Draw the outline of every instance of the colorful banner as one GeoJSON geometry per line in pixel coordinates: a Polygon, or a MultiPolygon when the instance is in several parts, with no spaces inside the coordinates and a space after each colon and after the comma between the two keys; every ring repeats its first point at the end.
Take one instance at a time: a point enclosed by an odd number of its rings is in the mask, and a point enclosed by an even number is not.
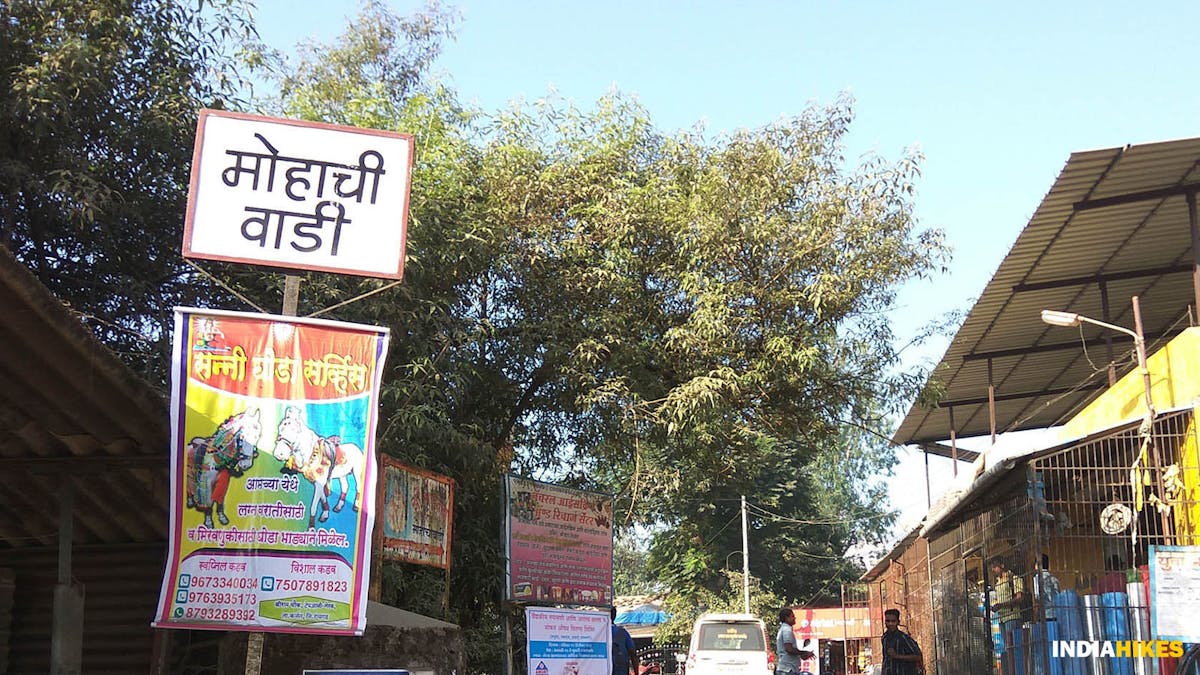
{"type": "Polygon", "coordinates": [[[178,308],[175,314],[171,412],[171,514],[168,558],[154,625],[158,627],[359,635],[364,631],[375,492],[374,449],[380,376],[389,337],[385,328],[276,316],[178,308]]]}
{"type": "Polygon", "coordinates": [[[610,650],[612,638],[609,614],[595,611],[528,608],[526,612],[528,665],[527,672],[531,675],[610,675],[612,667],[610,650]]]}
{"type": "Polygon", "coordinates": [[[384,493],[383,520],[383,559],[427,565],[448,569],[450,565],[450,555],[454,486],[454,482],[450,478],[408,467],[386,454],[383,458],[383,475],[382,482],[384,493]]]}
{"type": "Polygon", "coordinates": [[[606,606],[612,603],[613,500],[611,496],[558,486],[509,475],[505,477],[506,533],[506,550],[508,562],[507,598],[515,601],[546,602],[606,606]]]}

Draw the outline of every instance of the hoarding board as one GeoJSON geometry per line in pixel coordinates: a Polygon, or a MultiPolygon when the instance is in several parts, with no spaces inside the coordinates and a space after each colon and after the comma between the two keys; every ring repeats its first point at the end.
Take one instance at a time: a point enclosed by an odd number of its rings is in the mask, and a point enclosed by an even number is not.
{"type": "Polygon", "coordinates": [[[872,629],[868,607],[857,607],[807,608],[801,607],[793,609],[796,620],[794,630],[798,638],[825,639],[839,640],[877,637],[876,631],[872,629]]]}
{"type": "Polygon", "coordinates": [[[279,316],[178,308],[175,315],[171,408],[171,512],[167,562],[154,626],[172,628],[340,634],[362,634],[365,622],[375,487],[374,442],[381,368],[387,349],[388,331],[384,328],[279,316]]]}
{"type": "Polygon", "coordinates": [[[402,278],[413,153],[412,135],[212,110],[203,110],[199,119],[194,152],[183,247],[183,257],[208,259],[396,279],[402,278]]]}
{"type": "Polygon", "coordinates": [[[520,602],[546,602],[606,606],[612,603],[613,500],[611,496],[564,487],[509,475],[504,480],[505,503],[506,549],[508,564],[506,590],[508,599],[520,602]]]}
{"type": "Polygon", "coordinates": [[[526,610],[526,625],[528,664],[527,673],[534,675],[608,675],[612,672],[611,657],[611,625],[609,615],[600,611],[545,609],[531,607],[526,610]]]}
{"type": "Polygon", "coordinates": [[[383,456],[382,488],[384,492],[383,519],[383,559],[433,566],[448,569],[450,564],[454,483],[450,478],[408,467],[391,457],[383,456]]]}
{"type": "Polygon", "coordinates": [[[1173,546],[1151,545],[1149,549],[1151,632],[1153,639],[1167,641],[1200,642],[1200,627],[1195,620],[1200,614],[1200,546],[1173,546]]]}

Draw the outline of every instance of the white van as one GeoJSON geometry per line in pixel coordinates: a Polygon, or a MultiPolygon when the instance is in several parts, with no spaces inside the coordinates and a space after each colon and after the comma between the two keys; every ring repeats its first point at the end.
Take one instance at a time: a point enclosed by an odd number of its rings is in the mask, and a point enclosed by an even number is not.
{"type": "Polygon", "coordinates": [[[748,614],[708,614],[701,617],[695,622],[686,663],[685,675],[767,675],[770,671],[767,638],[764,623],[755,616],[748,614]]]}

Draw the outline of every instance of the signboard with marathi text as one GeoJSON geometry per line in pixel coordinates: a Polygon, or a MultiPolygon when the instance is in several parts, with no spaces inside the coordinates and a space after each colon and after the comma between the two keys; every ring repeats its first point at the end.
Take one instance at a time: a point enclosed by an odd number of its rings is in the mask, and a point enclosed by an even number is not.
{"type": "Polygon", "coordinates": [[[802,607],[793,609],[796,620],[793,629],[799,639],[817,639],[834,640],[857,639],[877,637],[876,632],[872,630],[869,609],[865,607],[806,608],[802,607]]]}
{"type": "Polygon", "coordinates": [[[212,110],[202,110],[199,119],[191,175],[183,253],[187,257],[397,279],[402,277],[406,239],[406,226],[414,146],[412,135],[212,110]]]}
{"type": "Polygon", "coordinates": [[[450,554],[454,489],[454,482],[450,478],[405,466],[392,457],[383,455],[382,486],[384,498],[383,515],[383,559],[433,566],[448,569],[450,565],[450,554]]]}
{"type": "Polygon", "coordinates": [[[519,602],[542,602],[606,606],[612,603],[613,500],[611,496],[563,487],[509,475],[505,479],[507,578],[507,599],[519,602]]]}
{"type": "Polygon", "coordinates": [[[380,376],[388,344],[387,328],[278,316],[176,308],[173,346],[171,412],[170,528],[167,563],[154,623],[156,627],[361,635],[365,624],[375,488],[374,444],[380,376]]]}
{"type": "Polygon", "coordinates": [[[531,607],[526,609],[526,626],[528,665],[527,672],[531,675],[608,675],[612,672],[611,655],[611,626],[609,614],[603,612],[582,610],[545,609],[531,607]]]}
{"type": "Polygon", "coordinates": [[[1174,546],[1150,545],[1149,553],[1150,608],[1152,624],[1151,633],[1156,640],[1189,642],[1200,642],[1200,627],[1194,619],[1200,615],[1200,546],[1174,546]]]}

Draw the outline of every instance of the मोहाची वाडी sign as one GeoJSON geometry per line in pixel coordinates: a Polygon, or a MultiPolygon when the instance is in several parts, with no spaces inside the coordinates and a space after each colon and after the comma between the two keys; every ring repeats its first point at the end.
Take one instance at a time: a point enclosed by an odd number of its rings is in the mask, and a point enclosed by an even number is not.
{"type": "Polygon", "coordinates": [[[406,226],[414,146],[412,135],[212,110],[202,110],[199,118],[192,169],[183,247],[183,257],[207,259],[395,279],[402,278],[406,239],[406,226]]]}
{"type": "Polygon", "coordinates": [[[172,361],[170,523],[167,561],[154,626],[172,628],[339,634],[362,634],[365,624],[375,489],[374,448],[380,378],[388,341],[388,329],[313,319],[177,308],[172,361]]]}

